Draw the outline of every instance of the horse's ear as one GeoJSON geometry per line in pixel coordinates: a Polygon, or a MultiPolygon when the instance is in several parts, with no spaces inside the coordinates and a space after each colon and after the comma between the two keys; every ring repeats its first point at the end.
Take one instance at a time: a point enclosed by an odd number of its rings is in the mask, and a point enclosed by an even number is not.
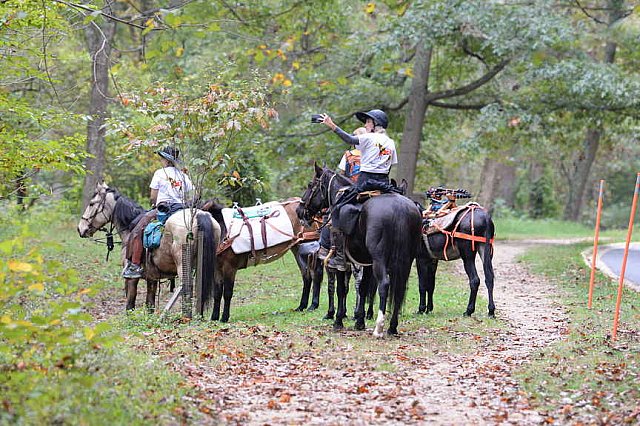
{"type": "Polygon", "coordinates": [[[322,168],[318,166],[317,162],[314,162],[314,166],[316,175],[319,176],[322,174],[323,170],[322,168]]]}
{"type": "Polygon", "coordinates": [[[103,182],[105,181],[100,181],[96,182],[96,192],[104,191],[108,189],[108,186],[103,182]]]}

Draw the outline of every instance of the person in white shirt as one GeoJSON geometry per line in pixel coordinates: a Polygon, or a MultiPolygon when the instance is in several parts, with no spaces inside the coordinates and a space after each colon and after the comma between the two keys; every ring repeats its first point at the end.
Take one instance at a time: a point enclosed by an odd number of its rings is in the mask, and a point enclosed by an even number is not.
{"type": "Polygon", "coordinates": [[[127,264],[123,270],[122,277],[131,279],[142,277],[143,269],[141,265],[143,250],[142,235],[146,226],[156,218],[159,211],[167,215],[184,208],[189,204],[189,198],[193,191],[194,187],[188,175],[178,167],[179,163],[179,149],[168,146],[157,152],[161,158],[162,168],[156,170],[150,184],[150,198],[152,209],[142,216],[130,234],[127,247],[127,264]]]}
{"type": "Polygon", "coordinates": [[[387,115],[382,110],[374,109],[367,112],[358,112],[355,114],[356,118],[365,124],[367,132],[359,135],[352,135],[346,132],[336,125],[327,114],[321,114],[322,118],[322,123],[330,128],[347,144],[356,146],[361,152],[360,176],[358,179],[358,187],[364,187],[367,181],[371,180],[389,184],[389,173],[392,165],[397,163],[397,154],[394,141],[387,135],[386,130],[388,123],[387,115]]]}

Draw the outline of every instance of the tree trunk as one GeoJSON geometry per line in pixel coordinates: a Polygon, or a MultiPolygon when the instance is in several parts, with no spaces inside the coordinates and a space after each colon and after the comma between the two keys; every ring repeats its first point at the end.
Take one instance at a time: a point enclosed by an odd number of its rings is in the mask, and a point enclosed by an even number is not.
{"type": "Polygon", "coordinates": [[[574,162],[573,172],[571,174],[572,178],[570,184],[571,191],[569,191],[567,203],[565,208],[564,217],[567,220],[575,221],[579,220],[581,212],[590,172],[593,163],[598,149],[602,131],[597,129],[587,129],[582,151],[574,162]]]}
{"type": "MultiPolygon", "coordinates": [[[[564,213],[564,218],[567,220],[577,221],[580,217],[588,183],[590,172],[593,164],[595,160],[603,130],[602,128],[588,128],[586,132],[582,151],[574,162],[573,172],[571,175],[572,180],[570,188],[569,197],[564,213]]],[[[608,21],[609,29],[624,16],[623,10],[624,0],[609,0],[607,3],[607,8],[609,12],[608,21]]],[[[610,64],[614,64],[617,44],[609,41],[605,44],[603,62],[610,64]]]]}
{"type": "Polygon", "coordinates": [[[429,77],[432,52],[432,48],[422,41],[417,45],[416,58],[414,66],[414,77],[412,81],[408,102],[407,113],[398,158],[399,163],[397,176],[398,180],[405,179],[408,183],[407,193],[410,197],[414,191],[414,185],[416,170],[417,160],[421,145],[422,133],[428,103],[427,98],[429,77]]]}
{"type": "Polygon", "coordinates": [[[478,195],[478,202],[491,212],[493,212],[495,201],[498,198],[503,200],[507,207],[513,208],[515,203],[516,183],[516,167],[508,163],[504,160],[510,157],[513,150],[512,148],[505,153],[495,153],[485,158],[480,180],[480,191],[478,195]]]}
{"type": "MultiPolygon", "coordinates": [[[[116,24],[112,21],[107,21],[98,27],[97,20],[90,23],[85,32],[88,48],[92,61],[92,76],[88,126],[87,131],[87,152],[93,156],[85,161],[87,173],[85,177],[83,192],[83,208],[87,205],[95,189],[96,183],[104,179],[105,159],[105,123],[107,116],[108,104],[109,100],[108,95],[111,45],[115,32],[116,24]]],[[[105,2],[106,12],[111,14],[111,9],[108,2],[105,2]]]]}

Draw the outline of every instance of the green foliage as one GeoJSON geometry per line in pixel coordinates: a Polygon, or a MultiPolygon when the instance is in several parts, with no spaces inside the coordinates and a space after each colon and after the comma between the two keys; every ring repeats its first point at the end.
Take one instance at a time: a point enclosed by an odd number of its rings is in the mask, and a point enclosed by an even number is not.
{"type": "Polygon", "coordinates": [[[277,118],[277,112],[270,107],[260,83],[255,81],[228,81],[224,84],[210,84],[203,92],[195,93],[160,85],[139,94],[122,95],[121,102],[135,110],[136,115],[125,121],[112,120],[110,133],[128,137],[128,142],[118,160],[139,152],[143,149],[155,150],[164,145],[174,146],[181,150],[181,159],[188,170],[198,190],[202,194],[205,181],[212,175],[219,186],[230,188],[239,188],[246,185],[255,186],[261,177],[252,175],[255,170],[250,160],[252,145],[257,148],[259,141],[251,138],[251,132],[257,128],[268,129],[270,120],[277,118]],[[236,147],[243,136],[248,143],[236,147]],[[244,170],[250,171],[244,176],[244,170]]]}

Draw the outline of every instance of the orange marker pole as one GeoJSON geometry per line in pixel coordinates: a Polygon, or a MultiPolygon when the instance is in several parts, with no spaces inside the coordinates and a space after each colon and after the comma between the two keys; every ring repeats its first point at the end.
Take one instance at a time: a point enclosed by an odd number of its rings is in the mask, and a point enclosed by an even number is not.
{"type": "Polygon", "coordinates": [[[600,226],[601,215],[603,200],[604,180],[600,180],[599,194],[597,208],[597,213],[595,227],[595,231],[593,251],[592,258],[590,280],[589,286],[588,301],[588,308],[591,309],[592,307],[592,301],[594,284],[598,246],[600,226]]]}
{"type": "Polygon", "coordinates": [[[623,287],[629,248],[633,228],[633,224],[637,205],[638,197],[640,190],[640,172],[637,173],[637,177],[634,194],[630,216],[628,230],[625,247],[621,269],[620,273],[618,289],[612,334],[612,340],[616,340],[619,318],[619,314],[622,296],[623,287]]]}

